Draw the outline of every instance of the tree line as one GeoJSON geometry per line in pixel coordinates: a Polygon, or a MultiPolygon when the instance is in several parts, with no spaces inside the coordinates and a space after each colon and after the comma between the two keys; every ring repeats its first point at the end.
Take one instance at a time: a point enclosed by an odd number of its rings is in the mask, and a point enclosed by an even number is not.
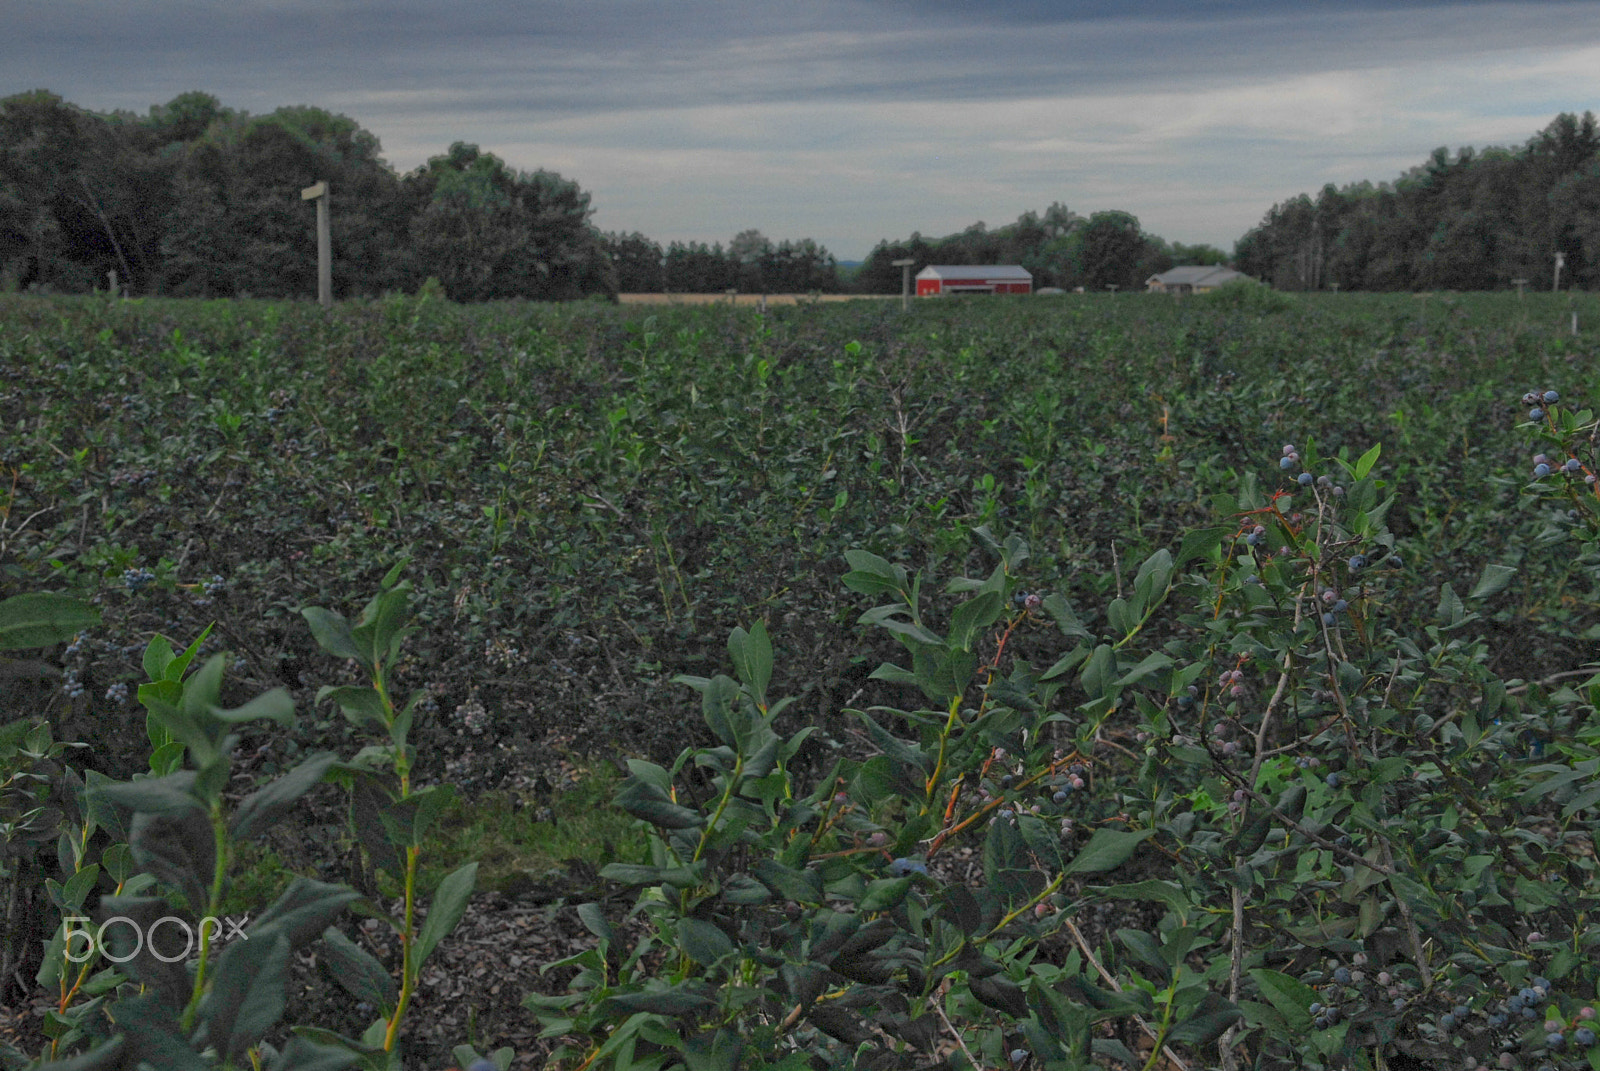
{"type": "Polygon", "coordinates": [[[1444,146],[1393,182],[1326,185],[1314,199],[1305,193],[1272,207],[1261,223],[1236,241],[1236,268],[1284,290],[1485,290],[1510,288],[1518,279],[1547,290],[1556,284],[1556,253],[1562,254],[1560,286],[1590,289],[1600,286],[1600,136],[1593,112],[1580,116],[1563,112],[1520,148],[1459,149],[1453,157],[1444,146]]]}
{"type": "Polygon", "coordinates": [[[1497,289],[1521,280],[1547,286],[1560,251],[1568,286],[1600,286],[1600,138],[1593,113],[1562,114],[1520,149],[1438,150],[1392,183],[1334,186],[1278,204],[1227,253],[1212,246],[1171,243],[1143,230],[1136,216],[1117,210],[1082,216],[1059,203],[991,230],[981,221],[947,237],[881,241],[853,275],[814,239],[772,241],[755,229],[740,232],[726,245],[676,241],[664,246],[639,232],[603,233],[593,226],[590,194],[551,170],[521,171],[463,141],[404,175],[381,159],[378,139],[350,118],[305,105],[256,116],[226,107],[208,93],[188,92],[145,113],[93,113],[42,90],[0,99],[0,289],[39,288],[79,293],[103,287],[111,270],[132,294],[294,297],[315,293],[315,236],[299,190],[323,179],[331,183],[336,296],[416,290],[431,276],[452,300],[559,299],[623,292],[899,292],[902,258],[915,265],[1018,263],[1033,273],[1035,288],[1140,289],[1148,277],[1178,264],[1226,264],[1282,289],[1497,289]]]}

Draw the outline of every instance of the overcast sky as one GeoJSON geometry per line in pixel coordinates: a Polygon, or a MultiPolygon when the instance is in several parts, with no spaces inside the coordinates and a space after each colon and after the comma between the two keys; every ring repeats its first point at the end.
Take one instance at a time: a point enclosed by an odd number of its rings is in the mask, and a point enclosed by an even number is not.
{"type": "Polygon", "coordinates": [[[229,106],[261,114],[284,104],[312,104],[349,115],[380,138],[388,162],[406,171],[458,140],[474,142],[520,169],[555,169],[589,191],[602,230],[639,230],[658,240],[724,241],[751,226],[773,239],[815,237],[841,259],[861,259],[879,239],[947,235],[981,219],[993,228],[1058,200],[1079,213],[1122,208],[1168,240],[1231,245],[1277,201],[1333,183],[1391,180],[1439,146],[1520,145],[1561,111],[1600,110],[1600,2],[1416,3],[1357,0],[1193,0],[970,3],[950,0],[485,0],[0,0],[0,95],[44,87],[91,110],[145,109],[189,90],[209,91],[229,106]]]}

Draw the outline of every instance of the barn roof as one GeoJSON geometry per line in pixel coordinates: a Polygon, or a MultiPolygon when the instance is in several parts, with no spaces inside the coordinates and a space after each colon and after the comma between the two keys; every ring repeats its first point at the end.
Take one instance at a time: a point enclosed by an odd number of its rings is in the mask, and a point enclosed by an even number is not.
{"type": "Polygon", "coordinates": [[[998,280],[1003,279],[1032,281],[1032,274],[1018,265],[929,265],[917,273],[917,278],[974,278],[979,277],[990,280],[998,280]]]}
{"type": "Polygon", "coordinates": [[[1197,285],[1216,286],[1237,279],[1246,277],[1242,273],[1220,266],[1196,265],[1180,266],[1152,276],[1146,283],[1159,283],[1165,286],[1178,285],[1193,286],[1197,285]]]}

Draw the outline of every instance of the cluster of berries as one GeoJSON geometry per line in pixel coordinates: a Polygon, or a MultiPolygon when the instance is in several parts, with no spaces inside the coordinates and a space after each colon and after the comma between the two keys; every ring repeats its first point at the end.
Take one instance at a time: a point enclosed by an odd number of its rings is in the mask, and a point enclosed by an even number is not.
{"type": "Polygon", "coordinates": [[[76,667],[69,667],[64,671],[62,691],[69,699],[79,699],[85,694],[85,688],[78,676],[78,671],[76,667]]]}
{"type": "Polygon", "coordinates": [[[1529,419],[1533,421],[1542,420],[1546,415],[1546,410],[1540,406],[1556,404],[1560,399],[1559,393],[1553,390],[1547,390],[1543,392],[1529,391],[1522,396],[1522,404],[1530,406],[1529,413],[1529,419]]]}
{"type": "Polygon", "coordinates": [[[1218,687],[1228,696],[1236,699],[1245,697],[1248,693],[1247,687],[1243,683],[1245,674],[1239,668],[1222,672],[1218,679],[1218,687]]]}
{"type": "Polygon", "coordinates": [[[490,720],[488,712],[482,703],[474,696],[464,703],[459,705],[454,709],[456,717],[466,730],[474,735],[482,735],[487,728],[490,720]]]}
{"type": "Polygon", "coordinates": [[[1034,612],[1040,609],[1043,597],[1039,593],[1033,592],[1017,592],[1013,599],[1015,604],[1027,611],[1034,612]]]}
{"type": "Polygon", "coordinates": [[[1087,768],[1081,764],[1073,764],[1069,769],[1066,777],[1052,782],[1049,787],[1053,789],[1051,797],[1052,802],[1058,805],[1064,804],[1070,799],[1073,792],[1083,790],[1086,785],[1085,776],[1087,772],[1087,768]]]}
{"type": "Polygon", "coordinates": [[[104,696],[107,701],[120,704],[126,701],[129,695],[129,688],[127,684],[122,682],[116,682],[109,686],[104,696]]]}
{"type": "MultiPolygon", "coordinates": [[[[1321,616],[1321,620],[1324,626],[1331,627],[1335,626],[1337,622],[1337,615],[1348,611],[1349,605],[1347,601],[1339,596],[1338,592],[1331,588],[1325,588],[1320,594],[1320,600],[1325,609],[1321,616]]],[[[1357,554],[1357,558],[1363,557],[1357,554]]]]}
{"type": "Polygon", "coordinates": [[[125,485],[137,488],[143,488],[155,480],[158,474],[155,469],[142,468],[124,470],[113,475],[108,482],[114,487],[125,485]]]}
{"type": "Polygon", "coordinates": [[[137,593],[156,579],[155,575],[152,571],[142,568],[130,568],[125,570],[122,578],[125,586],[130,592],[137,593]]]}

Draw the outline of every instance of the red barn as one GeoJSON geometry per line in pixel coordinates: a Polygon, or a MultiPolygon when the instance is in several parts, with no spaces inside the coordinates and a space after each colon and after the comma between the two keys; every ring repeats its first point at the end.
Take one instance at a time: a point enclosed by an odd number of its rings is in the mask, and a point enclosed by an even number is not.
{"type": "Polygon", "coordinates": [[[930,265],[917,274],[917,297],[970,293],[1028,294],[1032,292],[1032,274],[1018,265],[992,265],[970,266],[930,265]]]}

